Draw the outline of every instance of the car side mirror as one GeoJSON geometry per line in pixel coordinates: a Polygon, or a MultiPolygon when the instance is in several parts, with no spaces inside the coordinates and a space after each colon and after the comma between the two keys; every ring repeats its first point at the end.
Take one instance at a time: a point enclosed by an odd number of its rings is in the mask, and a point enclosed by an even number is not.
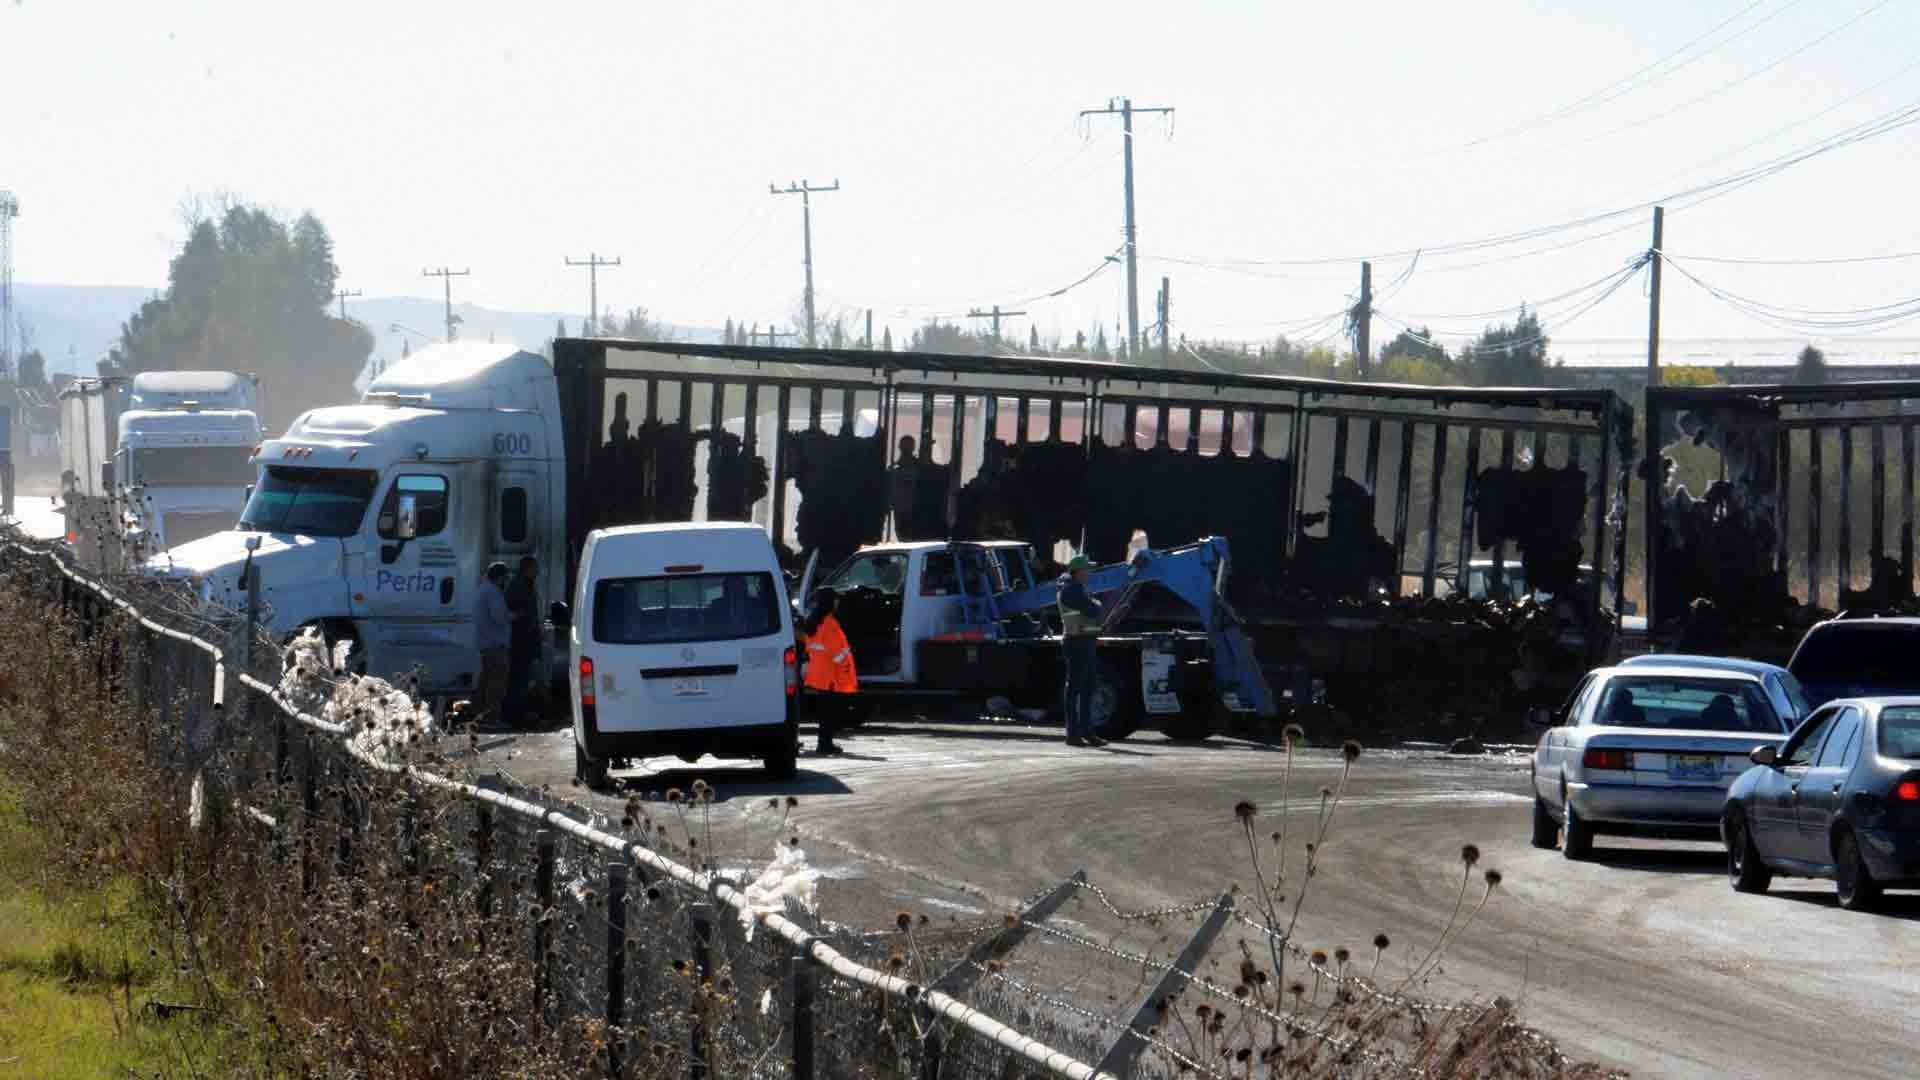
{"type": "Polygon", "coordinates": [[[1776,747],[1770,744],[1756,747],[1749,754],[1750,761],[1757,765],[1772,767],[1776,765],[1778,760],[1778,752],[1776,747]]]}
{"type": "Polygon", "coordinates": [[[1528,710],[1527,719],[1530,724],[1537,727],[1553,727],[1555,718],[1552,710],[1543,706],[1535,706],[1528,710]]]}

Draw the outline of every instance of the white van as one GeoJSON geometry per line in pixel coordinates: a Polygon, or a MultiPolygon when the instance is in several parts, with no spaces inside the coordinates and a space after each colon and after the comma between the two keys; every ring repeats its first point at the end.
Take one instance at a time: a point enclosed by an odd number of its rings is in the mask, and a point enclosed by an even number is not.
{"type": "Polygon", "coordinates": [[[609,768],[645,757],[672,754],[692,763],[704,754],[762,759],[773,778],[792,777],[798,752],[796,639],[784,579],[768,534],[756,524],[706,522],[631,526],[591,531],[583,546],[571,629],[572,697],[577,776],[590,787],[604,786],[609,768]]]}

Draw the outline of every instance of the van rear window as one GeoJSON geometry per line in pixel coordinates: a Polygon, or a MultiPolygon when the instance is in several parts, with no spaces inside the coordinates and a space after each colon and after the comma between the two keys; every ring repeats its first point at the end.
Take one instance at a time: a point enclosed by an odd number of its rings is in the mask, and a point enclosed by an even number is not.
{"type": "Polygon", "coordinates": [[[606,644],[652,644],[713,641],[764,637],[780,632],[779,595],[771,574],[749,572],[603,579],[596,583],[593,599],[593,639],[606,644]]]}

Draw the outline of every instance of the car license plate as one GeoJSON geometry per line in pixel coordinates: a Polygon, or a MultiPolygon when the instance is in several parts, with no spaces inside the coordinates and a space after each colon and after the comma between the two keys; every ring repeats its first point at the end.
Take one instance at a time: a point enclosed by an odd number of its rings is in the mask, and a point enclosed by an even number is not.
{"type": "Polygon", "coordinates": [[[1676,754],[1668,757],[1668,770],[1670,779],[1696,781],[1717,781],[1720,773],[1720,757],[1716,755],[1700,755],[1676,754]]]}
{"type": "Polygon", "coordinates": [[[707,692],[703,678],[678,678],[673,681],[672,689],[674,696],[705,696],[707,692]]]}

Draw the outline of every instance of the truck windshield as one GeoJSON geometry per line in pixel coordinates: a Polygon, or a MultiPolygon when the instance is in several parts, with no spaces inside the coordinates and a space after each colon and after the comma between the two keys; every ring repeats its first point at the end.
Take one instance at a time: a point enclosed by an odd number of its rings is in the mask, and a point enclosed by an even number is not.
{"type": "Polygon", "coordinates": [[[250,459],[251,448],[243,446],[185,446],[137,449],[131,452],[128,482],[133,485],[160,486],[180,485],[241,487],[253,481],[255,469],[250,459]]]}
{"type": "Polygon", "coordinates": [[[338,537],[352,535],[359,529],[379,477],[373,471],[269,466],[242,513],[239,528],[244,530],[338,537]]]}

